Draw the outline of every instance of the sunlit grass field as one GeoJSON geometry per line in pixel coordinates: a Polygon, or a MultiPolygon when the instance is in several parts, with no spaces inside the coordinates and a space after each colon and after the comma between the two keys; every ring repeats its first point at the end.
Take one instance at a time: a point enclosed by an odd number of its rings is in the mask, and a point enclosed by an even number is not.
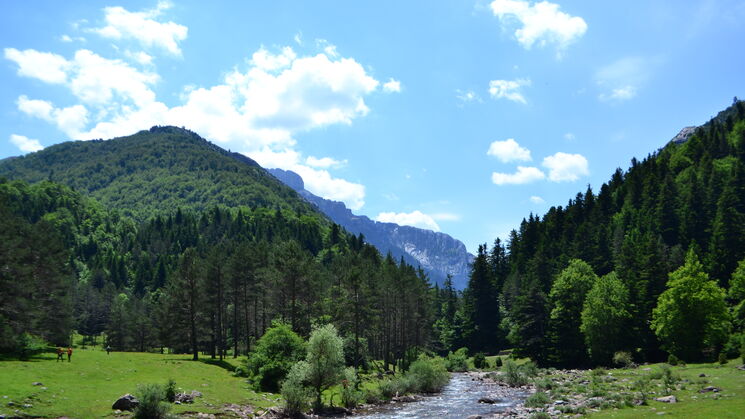
{"type": "Polygon", "coordinates": [[[125,393],[135,393],[139,384],[157,383],[164,384],[170,379],[175,380],[178,387],[186,391],[197,390],[204,396],[196,399],[194,404],[174,405],[174,413],[187,411],[216,412],[227,403],[265,407],[278,405],[278,396],[270,394],[257,394],[250,389],[243,378],[233,376],[226,367],[232,363],[237,366],[237,361],[230,359],[222,366],[203,361],[193,362],[190,355],[114,352],[109,355],[99,349],[75,349],[71,361],[57,362],[55,353],[42,354],[28,361],[0,360],[0,415],[28,415],[48,417],[66,416],[72,418],[104,417],[113,415],[112,403],[125,393]],[[34,386],[33,382],[41,382],[43,386],[34,386]],[[23,405],[32,405],[24,409],[23,405]]]}

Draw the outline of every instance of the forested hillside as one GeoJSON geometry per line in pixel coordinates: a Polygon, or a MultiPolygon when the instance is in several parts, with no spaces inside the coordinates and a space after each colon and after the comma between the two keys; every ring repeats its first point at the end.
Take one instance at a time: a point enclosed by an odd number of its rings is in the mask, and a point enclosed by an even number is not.
{"type": "Polygon", "coordinates": [[[42,151],[11,159],[0,161],[0,176],[32,183],[48,180],[69,186],[75,190],[91,196],[108,208],[119,208],[123,214],[142,220],[146,219],[155,211],[174,211],[178,208],[202,211],[217,205],[232,207],[269,207],[288,208],[299,214],[316,213],[308,203],[298,197],[295,192],[268,174],[252,160],[238,153],[232,153],[210,143],[196,134],[183,128],[157,126],[127,137],[104,140],[66,142],[49,147],[42,151]]]}
{"type": "Polygon", "coordinates": [[[607,364],[616,351],[629,351],[637,361],[654,361],[666,358],[669,353],[688,360],[716,357],[722,350],[734,357],[742,344],[745,253],[745,103],[739,101],[706,124],[695,129],[685,141],[673,141],[641,161],[633,159],[627,172],[619,169],[596,192],[589,187],[563,206],[553,207],[543,216],[529,215],[504,243],[497,241],[491,249],[481,246],[473,266],[469,286],[459,303],[461,307],[438,321],[440,335],[478,350],[493,350],[514,346],[517,352],[546,364],[568,366],[607,364]]]}
{"type": "Polygon", "coordinates": [[[68,345],[72,329],[93,341],[104,333],[112,349],[144,351],[166,347],[180,352],[205,353],[221,357],[231,348],[231,355],[244,354],[274,321],[280,320],[302,335],[307,335],[313,325],[333,322],[347,339],[352,364],[372,356],[394,364],[412,348],[426,348],[431,343],[432,293],[425,274],[404,263],[382,257],[374,247],[340,229],[293,197],[289,202],[278,201],[269,208],[213,206],[203,210],[178,207],[146,215],[148,206],[156,206],[155,199],[133,212],[138,218],[127,217],[120,201],[113,210],[93,199],[54,182],[44,181],[32,185],[0,178],[0,347],[0,351],[23,353],[41,339],[55,345],[68,345]]]}

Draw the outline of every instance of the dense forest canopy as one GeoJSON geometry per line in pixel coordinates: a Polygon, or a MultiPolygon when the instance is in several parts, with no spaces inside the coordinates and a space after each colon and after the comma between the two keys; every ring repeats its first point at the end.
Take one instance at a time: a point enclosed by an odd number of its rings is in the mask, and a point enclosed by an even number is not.
{"type": "Polygon", "coordinates": [[[655,361],[672,354],[691,361],[736,351],[743,342],[745,291],[745,103],[738,101],[680,143],[671,143],[624,171],[618,169],[597,192],[589,187],[563,206],[553,207],[543,216],[530,214],[505,242],[479,246],[466,290],[458,293],[449,278],[442,287],[431,285],[422,270],[382,255],[361,236],[348,235],[249,159],[220,149],[186,130],[160,126],[129,137],[107,141],[64,143],[25,157],[0,162],[0,257],[0,350],[16,351],[34,337],[62,345],[75,329],[92,341],[105,333],[108,345],[119,350],[149,350],[159,348],[220,357],[248,352],[276,319],[301,336],[308,336],[315,325],[333,323],[344,338],[346,364],[360,366],[375,358],[405,368],[422,349],[445,353],[463,347],[490,354],[508,347],[545,365],[574,366],[608,364],[616,351],[627,351],[638,361],[655,361]]]}

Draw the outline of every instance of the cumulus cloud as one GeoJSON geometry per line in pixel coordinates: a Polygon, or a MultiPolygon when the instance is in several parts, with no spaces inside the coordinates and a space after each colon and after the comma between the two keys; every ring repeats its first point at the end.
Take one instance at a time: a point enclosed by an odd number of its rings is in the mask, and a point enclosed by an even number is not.
{"type": "Polygon", "coordinates": [[[520,90],[522,87],[531,85],[530,79],[519,79],[515,80],[492,80],[489,84],[489,92],[492,97],[496,99],[504,98],[516,102],[526,104],[527,102],[520,90]]]}
{"type": "Polygon", "coordinates": [[[541,204],[545,203],[545,200],[539,196],[531,196],[529,199],[532,203],[537,204],[541,204]]]}
{"type": "Polygon", "coordinates": [[[503,25],[517,22],[520,26],[515,30],[514,35],[520,45],[529,50],[535,45],[542,47],[552,44],[556,45],[558,57],[572,43],[583,36],[587,29],[587,23],[580,17],[570,15],[559,10],[559,5],[545,1],[532,4],[528,1],[516,0],[495,0],[489,5],[493,13],[503,25]]]}
{"type": "Polygon", "coordinates": [[[84,129],[88,121],[88,111],[84,106],[79,104],[64,108],[56,108],[48,101],[28,99],[25,95],[21,95],[17,101],[17,106],[20,111],[30,116],[41,119],[53,124],[59,129],[67,134],[72,138],[76,138],[84,129]]]}
{"type": "Polygon", "coordinates": [[[457,88],[456,93],[456,98],[463,104],[471,102],[482,102],[482,101],[478,94],[471,90],[463,91],[457,88]]]}
{"type": "Polygon", "coordinates": [[[37,139],[31,139],[23,135],[11,134],[10,138],[10,142],[12,143],[22,151],[25,152],[33,152],[41,150],[44,148],[37,139]]]}
{"type": "Polygon", "coordinates": [[[31,49],[20,51],[14,48],[4,48],[4,57],[9,60],[14,61],[18,66],[18,75],[26,77],[35,78],[47,83],[54,84],[58,84],[65,83],[67,79],[67,69],[69,64],[65,58],[59,55],[45,52],[41,52],[31,49]]]}
{"type": "Polygon", "coordinates": [[[514,139],[511,138],[503,141],[496,141],[492,142],[487,152],[487,155],[493,156],[502,162],[506,163],[514,161],[529,161],[532,159],[529,150],[520,146],[514,139]]]}
{"type": "Polygon", "coordinates": [[[545,179],[545,174],[539,169],[535,167],[530,167],[518,166],[517,171],[511,174],[507,173],[500,173],[496,172],[492,173],[492,182],[497,185],[514,184],[525,184],[545,179]]]}
{"type": "Polygon", "coordinates": [[[383,84],[383,91],[387,93],[397,93],[401,91],[401,86],[400,81],[390,78],[389,81],[383,84]]]}
{"type": "Polygon", "coordinates": [[[570,154],[562,152],[558,152],[553,155],[547,157],[543,159],[542,165],[549,170],[548,180],[555,182],[574,181],[578,180],[580,176],[585,176],[589,175],[588,160],[580,154],[570,154]]]}
{"type": "Polygon", "coordinates": [[[148,10],[141,12],[131,12],[121,7],[104,7],[106,26],[91,30],[104,37],[117,40],[124,39],[132,39],[137,41],[145,47],[150,48],[154,47],[162,49],[173,55],[180,56],[182,52],[178,43],[187,38],[188,27],[172,22],[160,22],[156,20],[163,12],[171,7],[170,3],[161,1],[155,9],[148,10]]]}
{"type": "Polygon", "coordinates": [[[376,221],[411,226],[431,230],[438,232],[440,231],[440,227],[430,215],[425,214],[418,210],[408,213],[382,212],[375,218],[376,221]]]}

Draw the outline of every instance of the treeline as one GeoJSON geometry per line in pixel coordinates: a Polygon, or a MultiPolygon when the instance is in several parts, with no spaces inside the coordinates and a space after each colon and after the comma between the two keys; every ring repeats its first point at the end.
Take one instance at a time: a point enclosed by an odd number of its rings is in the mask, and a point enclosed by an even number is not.
{"type": "Polygon", "coordinates": [[[473,266],[469,286],[458,299],[450,288],[440,292],[446,308],[437,322],[440,340],[456,342],[451,348],[461,345],[487,352],[514,346],[516,352],[546,365],[587,366],[592,363],[607,363],[614,351],[629,351],[637,361],[659,361],[671,354],[689,360],[711,359],[723,350],[733,358],[743,343],[743,293],[739,289],[736,268],[745,255],[745,102],[739,101],[700,128],[682,144],[671,143],[642,161],[632,160],[629,171],[618,170],[596,193],[590,187],[563,206],[553,207],[542,217],[531,214],[508,238],[506,245],[497,241],[491,249],[481,246],[473,266]],[[688,289],[688,294],[703,293],[727,298],[724,313],[712,314],[703,306],[720,304],[716,300],[694,299],[691,307],[667,307],[691,322],[689,329],[699,331],[698,342],[671,343],[664,324],[660,305],[669,303],[673,290],[688,289]],[[593,339],[587,339],[591,323],[610,347],[593,349],[593,339]],[[590,321],[590,312],[606,317],[590,321]],[[715,325],[720,331],[712,335],[707,327],[715,325]],[[697,281],[678,281],[683,277],[697,281]]]}
{"type": "Polygon", "coordinates": [[[203,211],[177,209],[140,222],[104,208],[94,200],[48,180],[33,185],[0,179],[0,324],[0,349],[5,352],[17,351],[27,336],[40,337],[55,345],[68,344],[73,329],[92,342],[103,333],[113,350],[157,350],[161,348],[218,357],[246,353],[275,319],[288,323],[295,332],[308,337],[313,325],[334,323],[348,344],[354,366],[371,356],[393,365],[415,349],[431,345],[434,294],[423,271],[381,255],[360,236],[351,235],[314,213],[299,215],[290,209],[216,207],[203,211]]]}

